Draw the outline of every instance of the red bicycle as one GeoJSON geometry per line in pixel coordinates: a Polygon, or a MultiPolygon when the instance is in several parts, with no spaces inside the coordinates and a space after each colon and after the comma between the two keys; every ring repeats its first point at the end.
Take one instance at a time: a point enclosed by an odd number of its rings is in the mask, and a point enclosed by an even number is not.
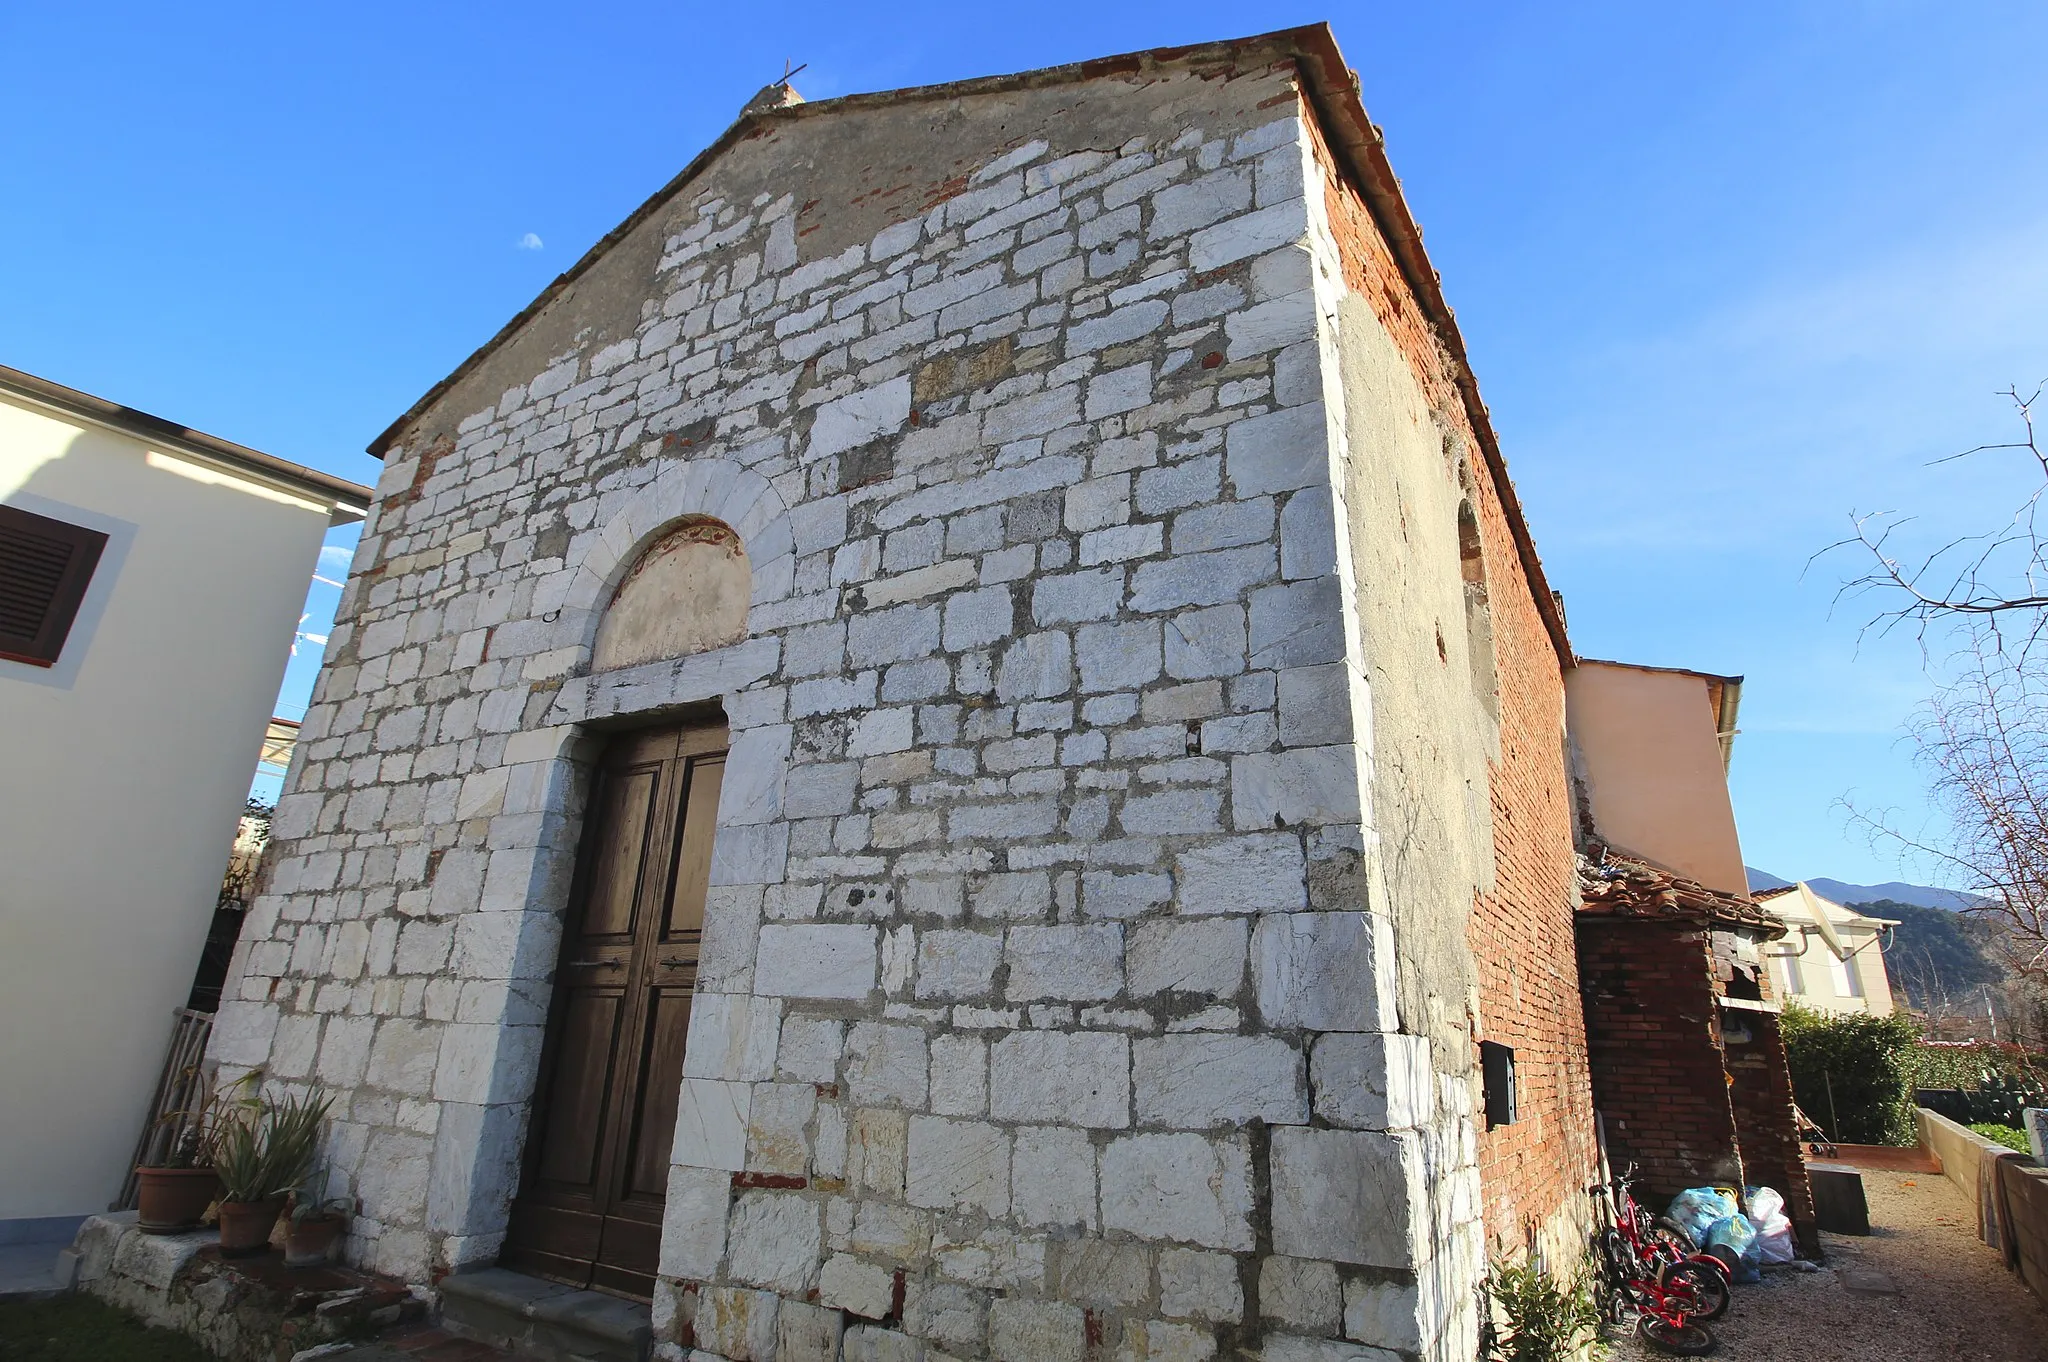
{"type": "Polygon", "coordinates": [[[1717,1268],[1685,1256],[1657,1231],[1630,1193],[1627,1173],[1610,1185],[1600,1184],[1589,1189],[1600,1205],[1604,1223],[1596,1235],[1602,1261],[1606,1311],[1616,1327],[1626,1327],[1632,1314],[1636,1334],[1658,1350],[1679,1355],[1707,1355],[1717,1346],[1715,1336],[1700,1320],[1726,1312],[1729,1296],[1726,1280],[1717,1268]]]}
{"type": "Polygon", "coordinates": [[[1695,1283],[1703,1308],[1702,1319],[1718,1319],[1726,1313],[1731,1301],[1729,1264],[1712,1253],[1696,1251],[1685,1232],[1669,1219],[1653,1220],[1649,1212],[1632,1197],[1632,1166],[1609,1191],[1616,1204],[1616,1226],[1645,1262],[1669,1275],[1689,1276],[1695,1283]]]}

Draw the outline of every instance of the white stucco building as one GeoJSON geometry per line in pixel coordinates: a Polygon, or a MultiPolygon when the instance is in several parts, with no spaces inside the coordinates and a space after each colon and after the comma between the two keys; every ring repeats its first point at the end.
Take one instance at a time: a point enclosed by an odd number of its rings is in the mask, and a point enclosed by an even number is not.
{"type": "Polygon", "coordinates": [[[1827,1013],[1886,1016],[1896,1010],[1883,955],[1887,929],[1898,925],[1897,921],[1870,917],[1817,895],[1804,883],[1759,892],[1755,896],[1771,914],[1788,925],[1788,935],[1770,951],[1773,981],[1784,1000],[1827,1013]]]}
{"type": "Polygon", "coordinates": [[[361,518],[368,489],[0,366],[0,867],[0,1237],[103,1210],[120,1187],[165,1049],[174,1010],[186,1000],[322,538],[330,526],[361,518]]]}

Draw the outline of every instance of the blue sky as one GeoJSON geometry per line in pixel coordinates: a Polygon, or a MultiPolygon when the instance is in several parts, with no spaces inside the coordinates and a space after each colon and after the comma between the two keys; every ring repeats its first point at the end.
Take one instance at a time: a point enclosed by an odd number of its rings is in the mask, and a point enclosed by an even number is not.
{"type": "MultiPolygon", "coordinates": [[[[0,45],[12,74],[0,91],[0,361],[349,477],[373,481],[366,442],[701,148],[790,59],[809,98],[945,80],[1328,19],[1356,69],[1458,315],[1537,538],[1582,654],[1746,675],[1733,779],[1747,859],[1779,873],[1871,881],[1916,874],[1844,829],[1842,796],[1922,817],[1899,726],[1928,685],[1914,641],[1857,637],[1866,608],[1829,609],[1848,560],[1806,561],[1845,530],[1850,510],[1912,509],[1926,537],[1985,524],[2020,484],[1995,462],[1933,471],[1927,459],[2007,432],[1997,389],[2048,377],[2048,7],[1990,3],[1376,4],[660,5],[0,6],[0,45]]],[[[302,706],[318,649],[301,646],[281,707],[302,706]]],[[[307,630],[322,633],[336,593],[315,584],[307,630]]]]}

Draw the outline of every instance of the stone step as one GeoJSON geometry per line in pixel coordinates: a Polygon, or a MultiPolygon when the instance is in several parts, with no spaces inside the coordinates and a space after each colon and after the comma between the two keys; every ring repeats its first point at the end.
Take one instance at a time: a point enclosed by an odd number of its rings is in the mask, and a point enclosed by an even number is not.
{"type": "Polygon", "coordinates": [[[439,1285],[442,1298],[442,1325],[451,1332],[538,1362],[645,1362],[651,1351],[651,1312],[647,1305],[498,1268],[446,1277],[439,1285]]]}
{"type": "Polygon", "coordinates": [[[390,1332],[373,1342],[331,1344],[293,1354],[289,1362],[513,1362],[512,1355],[474,1340],[458,1337],[436,1326],[412,1325],[390,1332]]]}

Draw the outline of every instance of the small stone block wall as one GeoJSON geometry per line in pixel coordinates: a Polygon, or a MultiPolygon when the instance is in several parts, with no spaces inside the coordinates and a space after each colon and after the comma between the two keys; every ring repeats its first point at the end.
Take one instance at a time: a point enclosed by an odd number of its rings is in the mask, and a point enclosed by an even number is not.
{"type": "Polygon", "coordinates": [[[207,1230],[180,1235],[151,1235],[137,1229],[133,1211],[88,1217],[72,1246],[78,1257],[77,1287],[151,1324],[187,1334],[226,1362],[284,1362],[298,1352],[423,1315],[427,1306],[403,1284],[340,1268],[286,1269],[276,1254],[241,1260],[222,1260],[215,1231],[207,1230]]]}

